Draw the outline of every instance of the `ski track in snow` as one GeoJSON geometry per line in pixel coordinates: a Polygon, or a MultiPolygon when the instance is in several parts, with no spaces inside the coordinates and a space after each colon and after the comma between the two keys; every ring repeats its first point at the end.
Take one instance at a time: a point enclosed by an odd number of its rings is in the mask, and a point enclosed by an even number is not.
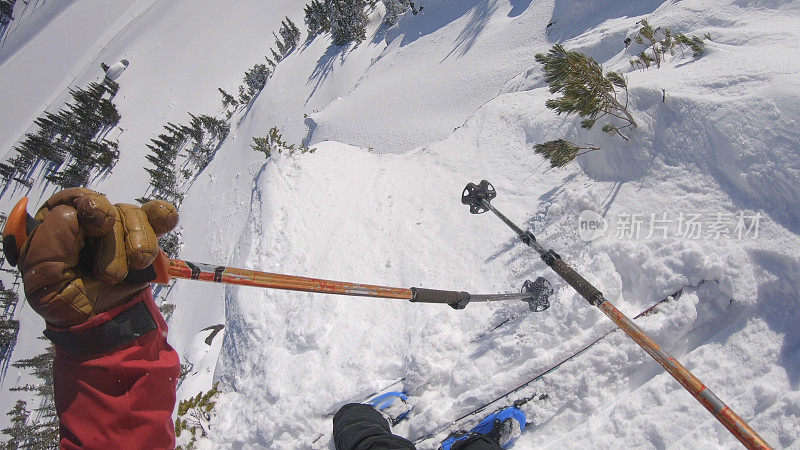
{"type": "MultiPolygon", "coordinates": [[[[558,288],[550,310],[531,314],[524,303],[471,304],[459,312],[445,306],[178,282],[169,296],[178,306],[170,324],[170,341],[195,370],[179,388],[183,399],[220,381],[223,387],[209,437],[200,441],[201,448],[330,448],[330,412],[402,377],[415,413],[394,430],[413,441],[516,386],[614,326],[563,283],[497,219],[488,215],[472,216],[457,199],[465,183],[489,179],[499,191],[493,205],[559,253],[624,312],[634,314],[676,290],[710,280],[637,322],[777,448],[800,448],[800,287],[800,157],[798,72],[800,16],[796,2],[776,1],[431,0],[419,16],[405,15],[394,28],[379,25],[381,7],[371,13],[367,42],[335,49],[324,36],[302,45],[278,66],[276,73],[190,190],[182,207],[183,258],[283,273],[404,287],[417,286],[485,293],[518,291],[524,280],[546,275],[558,288]],[[543,106],[549,95],[532,55],[556,42],[583,51],[628,77],[631,107],[639,126],[629,142],[579,128],[576,118],[555,115],[543,106]],[[757,239],[617,239],[613,220],[626,214],[763,213],[757,239]],[[631,71],[623,41],[642,19],[689,34],[711,33],[707,54],[698,60],[679,54],[658,69],[631,71]],[[560,137],[603,147],[563,169],[552,169],[532,151],[533,144],[560,137]],[[271,126],[279,126],[290,143],[308,139],[315,153],[262,159],[248,147],[254,136],[264,136],[271,126]],[[577,236],[577,217],[589,208],[611,220],[610,235],[587,244],[577,236]],[[208,348],[202,327],[225,322],[226,328],[208,348]],[[486,331],[511,316],[512,322],[487,335],[486,331]]],[[[530,424],[514,448],[737,448],[738,443],[715,419],[624,334],[615,333],[525,390],[549,395],[524,406],[530,424]]],[[[179,70],[155,40],[190,4],[180,2],[144,17],[127,42],[110,47],[105,61],[136,53],[121,80],[123,127],[136,130],[125,144],[138,148],[158,133],[163,122],[217,103],[215,86],[229,88],[248,66],[213,68],[201,77],[195,64],[179,70]],[[179,80],[204,79],[203,87],[155,80],[159,65],[169,63],[179,80]],[[142,99],[153,82],[160,91],[143,107],[142,99]]],[[[139,194],[142,154],[128,155],[104,186],[118,195],[139,194]]],[[[299,17],[301,5],[279,4],[277,16],[299,17]]],[[[236,60],[255,62],[253,45],[238,52],[228,44],[236,60]]],[[[192,56],[213,40],[191,46],[192,56]]],[[[220,7],[225,21],[238,16],[220,7]]],[[[30,313],[22,327],[37,323],[30,313]]],[[[419,448],[438,446],[434,438],[419,448]]],[[[172,46],[182,45],[177,31],[172,46]]]]}

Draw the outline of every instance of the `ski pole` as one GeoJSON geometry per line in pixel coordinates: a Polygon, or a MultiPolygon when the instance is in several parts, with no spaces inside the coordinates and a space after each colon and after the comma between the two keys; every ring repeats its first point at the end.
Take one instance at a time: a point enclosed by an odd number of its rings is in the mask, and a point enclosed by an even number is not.
{"type": "MultiPolygon", "coordinates": [[[[160,251],[152,266],[141,270],[130,271],[126,280],[138,282],[153,282],[166,285],[174,278],[204,281],[255,287],[355,296],[400,299],[421,303],[432,303],[447,304],[455,309],[463,309],[469,302],[483,302],[517,300],[525,301],[531,311],[538,312],[549,308],[548,296],[554,292],[546,278],[540,277],[535,281],[526,280],[520,293],[480,294],[473,294],[463,291],[452,291],[414,287],[408,288],[400,288],[329,280],[264,272],[253,270],[212,265],[168,258],[164,252],[160,251]]],[[[27,197],[20,200],[9,215],[3,230],[3,248],[7,259],[12,265],[16,265],[21,248],[33,230],[39,223],[28,214],[26,209],[28,201],[27,197]]]]}
{"type": "Polygon", "coordinates": [[[548,295],[553,292],[548,283],[542,276],[536,282],[526,281],[521,293],[487,294],[472,294],[462,291],[452,291],[414,287],[402,288],[330,280],[265,272],[247,269],[211,265],[167,258],[162,251],[154,263],[155,277],[151,281],[164,285],[174,278],[196,280],[254,287],[354,296],[399,299],[422,303],[444,303],[455,309],[463,309],[469,302],[483,302],[513,300],[527,301],[531,311],[542,311],[549,307],[548,295]]]}
{"type": "Polygon", "coordinates": [[[605,314],[665,369],[688,391],[724,426],[743,444],[750,449],[770,449],[769,444],[762,438],[739,416],[676,359],[664,350],[638,326],[605,298],[602,293],[573,269],[553,250],[546,250],[536,239],[532,232],[524,231],[490,204],[497,194],[493,186],[485,179],[478,184],[468,183],[462,194],[462,204],[469,205],[471,214],[479,214],[491,211],[515,232],[522,242],[534,249],[546,264],[550,267],[592,305],[597,307],[605,314]]]}

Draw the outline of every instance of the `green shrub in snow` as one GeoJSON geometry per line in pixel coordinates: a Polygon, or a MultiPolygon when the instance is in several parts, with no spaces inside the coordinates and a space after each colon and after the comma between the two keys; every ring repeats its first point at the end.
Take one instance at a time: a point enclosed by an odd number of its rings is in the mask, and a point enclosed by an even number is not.
{"type": "Polygon", "coordinates": [[[267,159],[276,152],[280,154],[286,151],[291,155],[298,151],[302,154],[309,152],[312,153],[316,150],[313,148],[310,149],[304,145],[297,147],[293,144],[289,144],[283,140],[281,135],[277,127],[272,127],[266,137],[254,137],[253,139],[254,143],[250,145],[253,150],[263,153],[267,159]]]}
{"type": "Polygon", "coordinates": [[[693,57],[698,58],[703,55],[705,48],[704,40],[696,36],[690,37],[682,33],[675,36],[669,28],[655,27],[651,26],[645,18],[640,21],[641,26],[634,37],[634,42],[641,45],[645,45],[647,47],[630,61],[631,66],[645,70],[654,64],[659,69],[667,54],[674,55],[676,49],[688,48],[692,50],[693,57]]]}
{"type": "Polygon", "coordinates": [[[560,114],[577,114],[582,118],[581,127],[585,129],[591,129],[599,119],[606,117],[616,119],[621,125],[609,122],[601,127],[604,132],[618,135],[624,139],[629,140],[620,130],[637,127],[634,119],[627,109],[628,94],[626,80],[616,72],[611,71],[604,73],[602,67],[592,58],[580,52],[567,50],[559,44],[555,44],[547,53],[535,54],[536,61],[544,65],[545,80],[548,84],[550,92],[561,94],[558,98],[547,100],[546,106],[560,114]],[[625,100],[621,101],[618,97],[618,91],[625,93],[625,100]]]}
{"type": "Polygon", "coordinates": [[[534,148],[535,152],[544,156],[550,163],[551,167],[562,167],[572,161],[578,156],[582,155],[595,150],[599,150],[599,147],[593,146],[579,146],[569,141],[562,139],[558,139],[535,145],[534,148]]]}

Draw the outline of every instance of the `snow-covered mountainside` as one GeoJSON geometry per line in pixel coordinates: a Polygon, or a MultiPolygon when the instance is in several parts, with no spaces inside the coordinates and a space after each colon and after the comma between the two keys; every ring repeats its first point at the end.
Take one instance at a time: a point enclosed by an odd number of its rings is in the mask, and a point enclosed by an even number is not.
{"type": "MultiPolygon", "coordinates": [[[[560,280],[494,216],[471,216],[459,198],[465,183],[489,179],[499,191],[493,204],[562,256],[630,317],[679,290],[683,294],[637,322],[777,448],[800,448],[800,72],[800,3],[795,1],[699,0],[426,0],[420,14],[405,13],[393,27],[382,23],[383,4],[370,8],[366,41],[335,47],[327,33],[303,43],[282,61],[252,104],[232,117],[230,132],[211,163],[192,184],[181,207],[182,259],[283,273],[404,287],[417,286],[485,293],[517,291],[525,280],[545,276],[557,287],[550,309],[535,314],[523,303],[469,304],[465,310],[400,301],[330,296],[178,281],[167,296],[177,307],[170,321],[170,341],[192,369],[178,391],[186,399],[220,382],[221,394],[201,448],[331,448],[331,415],[339,406],[399,380],[415,408],[394,431],[413,440],[431,435],[418,448],[436,448],[455,419],[523,383],[615,327],[560,280]],[[552,95],[533,56],[557,43],[585,53],[627,77],[629,108],[639,127],[626,133],[631,140],[581,128],[577,117],[557,115],[544,104],[552,95]],[[643,47],[625,43],[644,20],[689,35],[710,35],[702,58],[681,50],[657,67],[636,71],[629,62],[643,47]],[[601,147],[557,169],[533,151],[535,144],[559,138],[601,147]],[[251,149],[252,138],[265,136],[276,126],[288,142],[315,147],[315,152],[265,156],[251,149]],[[596,240],[583,240],[578,218],[593,210],[609,227],[596,240]],[[204,327],[226,325],[208,346],[204,327]]],[[[284,15],[301,24],[303,3],[284,0],[132,2],[42,1],[41,17],[30,11],[18,19],[36,21],[9,32],[0,51],[0,141],[7,152],[45,108],[58,109],[67,98],[66,89],[103,77],[98,64],[129,59],[116,100],[122,118],[113,137],[119,140],[120,161],[110,176],[91,185],[117,201],[130,201],[146,192],[145,146],[168,121],[185,121],[189,113],[220,113],[218,86],[231,91],[247,68],[261,62],[284,15]]],[[[514,448],[737,448],[737,440],[640,348],[622,333],[615,333],[518,393],[537,398],[522,406],[530,423],[514,448]]],[[[42,320],[20,303],[21,330],[12,362],[40,353],[42,320]]],[[[30,376],[12,367],[1,381],[0,406],[9,410],[30,376]]],[[[26,191],[14,188],[0,199],[4,212],[26,191]]],[[[54,190],[36,183],[30,193],[36,205],[54,190]]],[[[470,428],[480,416],[456,425],[470,428]]]]}

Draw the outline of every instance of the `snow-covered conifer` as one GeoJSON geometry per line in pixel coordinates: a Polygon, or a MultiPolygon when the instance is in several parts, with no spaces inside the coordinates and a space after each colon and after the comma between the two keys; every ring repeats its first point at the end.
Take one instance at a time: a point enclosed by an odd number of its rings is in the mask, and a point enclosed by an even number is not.
{"type": "Polygon", "coordinates": [[[263,89],[271,74],[270,69],[264,64],[257,64],[245,73],[243,81],[248,88],[248,92],[252,97],[263,89]]]}
{"type": "Polygon", "coordinates": [[[330,10],[331,32],[334,45],[342,45],[354,41],[360,42],[366,38],[366,29],[367,17],[364,10],[365,5],[364,0],[330,0],[330,10]]]}
{"type": "Polygon", "coordinates": [[[330,31],[330,13],[329,0],[312,0],[311,3],[307,4],[304,9],[304,20],[308,30],[308,35],[310,39],[319,34],[330,31]]]}
{"type": "Polygon", "coordinates": [[[391,25],[396,23],[401,15],[407,11],[411,6],[411,0],[383,0],[386,11],[384,18],[385,22],[391,25]]]}

